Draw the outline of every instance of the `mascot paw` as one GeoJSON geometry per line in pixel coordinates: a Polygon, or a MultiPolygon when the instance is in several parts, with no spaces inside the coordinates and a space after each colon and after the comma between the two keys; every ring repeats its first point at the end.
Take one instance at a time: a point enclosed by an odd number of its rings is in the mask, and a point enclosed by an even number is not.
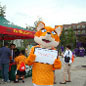
{"type": "Polygon", "coordinates": [[[62,65],[60,60],[58,59],[56,59],[54,63],[54,68],[57,69],[61,69],[61,67],[62,65]]]}
{"type": "Polygon", "coordinates": [[[36,56],[35,54],[31,54],[27,57],[29,58],[26,58],[25,63],[29,65],[32,65],[34,63],[36,56]]]}
{"type": "Polygon", "coordinates": [[[36,55],[35,54],[31,54],[29,57],[29,60],[33,62],[34,60],[35,62],[36,55]]]}

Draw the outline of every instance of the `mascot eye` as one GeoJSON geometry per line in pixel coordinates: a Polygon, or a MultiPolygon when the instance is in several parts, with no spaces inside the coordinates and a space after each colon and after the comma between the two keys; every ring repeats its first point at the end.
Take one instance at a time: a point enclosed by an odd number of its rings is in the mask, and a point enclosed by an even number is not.
{"type": "Polygon", "coordinates": [[[46,29],[43,29],[40,31],[45,32],[46,32],[46,29]]]}
{"type": "Polygon", "coordinates": [[[56,35],[55,34],[57,33],[53,31],[52,30],[52,34],[56,35]]]}

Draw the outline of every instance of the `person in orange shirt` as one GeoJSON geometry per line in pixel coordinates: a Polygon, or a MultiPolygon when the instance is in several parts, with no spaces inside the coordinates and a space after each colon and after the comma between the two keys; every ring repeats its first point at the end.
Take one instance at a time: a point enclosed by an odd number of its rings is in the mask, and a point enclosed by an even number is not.
{"type": "Polygon", "coordinates": [[[18,56],[14,59],[17,65],[17,71],[16,78],[14,82],[14,83],[18,83],[19,81],[20,75],[22,77],[22,81],[24,84],[24,77],[26,73],[25,70],[25,61],[26,57],[25,54],[24,56],[25,52],[24,50],[21,50],[18,56]],[[20,70],[20,67],[22,67],[22,70],[20,70]]]}

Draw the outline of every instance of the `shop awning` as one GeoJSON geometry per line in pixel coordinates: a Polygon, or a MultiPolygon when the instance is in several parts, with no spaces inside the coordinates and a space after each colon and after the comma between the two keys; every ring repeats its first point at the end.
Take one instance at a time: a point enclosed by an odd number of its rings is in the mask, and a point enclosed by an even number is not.
{"type": "Polygon", "coordinates": [[[27,39],[34,38],[34,33],[36,32],[25,30],[14,28],[4,26],[0,25],[0,40],[8,40],[21,39],[27,39]]]}
{"type": "Polygon", "coordinates": [[[34,38],[34,33],[36,32],[25,30],[27,29],[20,26],[15,25],[2,16],[0,16],[0,40],[8,40],[21,39],[27,39],[34,38]]]}

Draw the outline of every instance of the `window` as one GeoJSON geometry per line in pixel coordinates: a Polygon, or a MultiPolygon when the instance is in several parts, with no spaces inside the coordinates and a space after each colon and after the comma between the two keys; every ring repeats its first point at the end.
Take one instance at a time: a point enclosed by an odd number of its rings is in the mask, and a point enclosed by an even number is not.
{"type": "Polygon", "coordinates": [[[66,30],[65,32],[66,36],[68,33],[66,30]]]}
{"type": "Polygon", "coordinates": [[[85,25],[82,25],[82,28],[85,28],[85,25]]]}
{"type": "Polygon", "coordinates": [[[69,29],[67,28],[69,27],[64,27],[65,30],[69,29]]]}
{"type": "Polygon", "coordinates": [[[74,31],[75,34],[77,34],[77,31],[74,31]]]}
{"type": "Polygon", "coordinates": [[[86,33],[85,30],[82,30],[82,34],[85,34],[86,33]]]}
{"type": "Polygon", "coordinates": [[[76,25],[73,25],[73,29],[76,29],[76,25]]]}
{"type": "Polygon", "coordinates": [[[78,30],[78,34],[82,33],[80,32],[82,31],[78,30]]]}
{"type": "Polygon", "coordinates": [[[71,26],[67,27],[70,28],[71,28],[71,26]]]}
{"type": "Polygon", "coordinates": [[[77,25],[77,29],[80,29],[81,26],[79,25],[77,25]]]}

